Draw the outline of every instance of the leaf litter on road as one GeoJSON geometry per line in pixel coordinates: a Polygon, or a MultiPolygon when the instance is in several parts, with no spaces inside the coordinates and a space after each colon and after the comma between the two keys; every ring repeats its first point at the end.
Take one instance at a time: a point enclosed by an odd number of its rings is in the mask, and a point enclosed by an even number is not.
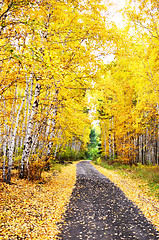
{"type": "Polygon", "coordinates": [[[125,196],[124,192],[111,181],[90,164],[89,161],[83,161],[77,164],[77,177],[76,184],[71,197],[68,208],[65,213],[64,221],[61,227],[61,232],[58,236],[58,239],[63,240],[81,240],[79,239],[86,240],[90,239],[101,240],[111,239],[118,240],[127,239],[148,240],[155,240],[159,239],[159,232],[156,231],[154,227],[145,217],[138,207],[130,200],[125,196]]]}
{"type": "Polygon", "coordinates": [[[141,180],[137,179],[132,179],[129,177],[125,177],[118,174],[117,174],[115,170],[109,170],[97,165],[93,164],[97,170],[108,178],[120,188],[130,200],[132,200],[140,209],[149,221],[151,221],[153,225],[155,225],[156,228],[159,232],[159,203],[158,199],[152,196],[148,196],[148,184],[147,184],[141,180]]]}

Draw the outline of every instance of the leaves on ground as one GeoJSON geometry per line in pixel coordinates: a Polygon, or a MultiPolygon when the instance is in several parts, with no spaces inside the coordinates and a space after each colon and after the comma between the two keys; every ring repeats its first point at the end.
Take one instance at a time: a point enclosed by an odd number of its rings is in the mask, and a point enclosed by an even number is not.
{"type": "Polygon", "coordinates": [[[91,165],[89,161],[82,161],[77,164],[77,178],[75,187],[73,191],[67,211],[65,213],[65,219],[63,223],[62,222],[61,232],[59,235],[59,240],[83,240],[94,239],[98,240],[113,239],[115,240],[120,239],[130,240],[134,239],[143,240],[155,240],[159,239],[159,233],[155,230],[153,225],[149,222],[136,205],[134,205],[132,201],[127,198],[122,190],[106,177],[97,171],[94,166],[91,165]]]}
{"type": "Polygon", "coordinates": [[[26,180],[18,180],[15,178],[13,178],[13,185],[2,184],[0,188],[1,202],[1,207],[0,224],[1,226],[0,239],[6,240],[23,239],[54,239],[58,232],[57,222],[61,221],[62,215],[65,211],[68,202],[72,192],[76,179],[76,163],[63,167],[61,173],[55,174],[49,172],[45,172],[43,176],[44,181],[40,182],[33,183],[26,180]]]}
{"type": "Polygon", "coordinates": [[[148,196],[148,185],[140,180],[138,179],[133,179],[133,180],[128,177],[121,176],[118,174],[113,170],[108,170],[99,166],[95,165],[94,165],[98,171],[104,175],[108,178],[120,188],[130,200],[132,200],[140,209],[149,221],[151,221],[156,227],[158,231],[159,229],[159,204],[158,200],[154,197],[150,196],[148,196]]]}

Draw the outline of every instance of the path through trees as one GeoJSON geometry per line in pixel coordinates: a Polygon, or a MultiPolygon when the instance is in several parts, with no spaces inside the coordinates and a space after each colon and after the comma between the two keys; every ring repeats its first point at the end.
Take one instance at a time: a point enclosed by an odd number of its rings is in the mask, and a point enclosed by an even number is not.
{"type": "Polygon", "coordinates": [[[73,191],[69,206],[65,214],[65,218],[61,228],[61,234],[59,235],[59,239],[64,240],[73,239],[71,240],[76,240],[80,239],[85,240],[92,239],[98,240],[112,239],[119,240],[126,239],[151,240],[155,240],[159,239],[159,232],[155,231],[153,225],[149,223],[138,208],[131,201],[127,199],[122,191],[117,187],[107,178],[103,175],[98,172],[88,161],[82,161],[77,164],[77,179],[75,187],[73,191]]]}

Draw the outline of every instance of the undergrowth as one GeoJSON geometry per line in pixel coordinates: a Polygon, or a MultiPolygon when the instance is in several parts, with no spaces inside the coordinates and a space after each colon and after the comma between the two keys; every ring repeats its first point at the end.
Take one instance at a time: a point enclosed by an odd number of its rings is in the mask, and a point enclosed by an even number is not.
{"type": "Polygon", "coordinates": [[[149,188],[149,195],[151,195],[157,197],[159,200],[159,166],[155,165],[156,166],[150,165],[144,165],[140,164],[136,165],[129,166],[131,165],[125,165],[117,163],[111,164],[111,165],[104,161],[100,160],[97,159],[94,163],[103,167],[109,170],[114,170],[119,174],[122,176],[126,177],[130,177],[132,179],[141,179],[148,184],[149,188]]]}

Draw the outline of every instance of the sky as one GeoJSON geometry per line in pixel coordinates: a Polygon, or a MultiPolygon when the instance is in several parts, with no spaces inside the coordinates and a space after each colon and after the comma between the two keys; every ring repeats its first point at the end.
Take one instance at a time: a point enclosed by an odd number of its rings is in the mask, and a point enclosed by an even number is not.
{"type": "MultiPolygon", "coordinates": [[[[122,28],[124,23],[123,20],[122,13],[121,15],[120,10],[122,10],[126,4],[126,0],[112,0],[110,1],[114,4],[111,10],[111,18],[110,20],[115,22],[117,26],[122,28]]],[[[103,62],[106,64],[108,64],[114,60],[114,56],[113,54],[109,54],[108,56],[103,57],[103,62]]]]}
{"type": "MultiPolygon", "coordinates": [[[[115,22],[118,27],[122,27],[123,25],[123,19],[122,15],[119,11],[126,5],[126,0],[111,0],[112,3],[113,1],[114,7],[113,6],[114,10],[112,8],[112,13],[111,20],[115,22]]],[[[103,57],[103,62],[106,64],[108,64],[114,60],[114,56],[113,54],[109,54],[108,56],[103,57]]],[[[93,121],[92,122],[92,127],[99,130],[99,120],[95,120],[93,121]]]]}
{"type": "Polygon", "coordinates": [[[123,25],[123,19],[122,15],[119,11],[123,8],[124,8],[125,4],[126,4],[126,0],[111,0],[114,5],[115,5],[114,8],[114,12],[115,12],[112,17],[112,20],[115,21],[115,22],[119,27],[123,25]]]}

